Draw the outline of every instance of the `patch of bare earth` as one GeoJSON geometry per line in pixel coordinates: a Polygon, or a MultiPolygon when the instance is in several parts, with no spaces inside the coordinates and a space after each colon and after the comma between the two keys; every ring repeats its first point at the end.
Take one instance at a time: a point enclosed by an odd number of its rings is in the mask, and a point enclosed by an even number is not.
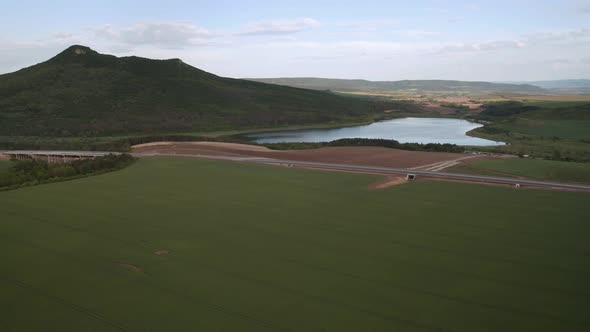
{"type": "Polygon", "coordinates": [[[424,104],[424,107],[429,111],[435,112],[440,114],[447,115],[456,113],[456,109],[442,106],[438,103],[429,102],[424,104]]]}
{"type": "Polygon", "coordinates": [[[230,143],[210,142],[166,142],[160,145],[156,144],[133,146],[132,152],[156,153],[173,155],[177,154],[200,155],[260,157],[288,160],[345,164],[368,166],[374,166],[404,168],[409,168],[462,158],[465,154],[455,153],[410,151],[378,147],[327,147],[316,149],[278,151],[259,146],[230,143]]]}
{"type": "Polygon", "coordinates": [[[127,263],[121,262],[113,262],[117,265],[121,267],[131,271],[143,273],[143,270],[139,267],[135,265],[127,263]]]}
{"type": "Polygon", "coordinates": [[[192,148],[201,149],[205,148],[210,149],[219,149],[225,151],[261,151],[263,152],[272,150],[262,146],[243,144],[219,142],[172,142],[166,141],[164,142],[155,142],[136,145],[132,146],[133,151],[141,152],[141,150],[150,150],[156,147],[164,149],[185,148],[192,148]]]}
{"type": "Polygon", "coordinates": [[[170,253],[170,251],[168,250],[158,250],[154,252],[154,254],[159,256],[162,255],[166,255],[170,253]]]}
{"type": "Polygon", "coordinates": [[[407,182],[405,178],[404,177],[396,176],[387,176],[385,179],[371,184],[368,187],[369,190],[375,190],[387,188],[393,186],[400,185],[407,182]]]}

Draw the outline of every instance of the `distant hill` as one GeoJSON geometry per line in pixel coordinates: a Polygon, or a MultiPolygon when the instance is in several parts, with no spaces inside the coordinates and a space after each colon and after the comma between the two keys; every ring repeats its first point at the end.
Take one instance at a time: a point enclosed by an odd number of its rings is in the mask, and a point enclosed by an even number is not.
{"type": "Polygon", "coordinates": [[[361,99],[344,97],[329,93],[220,77],[187,65],[178,59],[154,60],[137,57],[118,57],[98,53],[87,47],[75,45],[47,61],[12,73],[0,75],[0,136],[91,136],[136,133],[170,133],[184,131],[202,131],[284,125],[296,125],[365,118],[375,110],[377,104],[361,99]]]}
{"type": "Polygon", "coordinates": [[[294,87],[318,90],[327,90],[347,92],[359,91],[360,92],[384,92],[407,91],[409,90],[429,92],[458,92],[481,93],[514,93],[537,94],[548,93],[542,88],[528,84],[510,84],[483,82],[476,82],[445,80],[414,80],[392,81],[376,81],[320,78],[253,78],[252,81],[283,85],[294,87]]]}
{"type": "Polygon", "coordinates": [[[508,82],[506,83],[521,84],[528,84],[540,87],[546,89],[574,88],[590,88],[590,79],[569,79],[567,80],[556,80],[534,81],[512,82],[508,82]]]}
{"type": "Polygon", "coordinates": [[[529,84],[540,87],[554,93],[577,94],[590,94],[590,79],[569,79],[567,80],[549,80],[541,81],[519,82],[506,82],[508,83],[512,83],[529,84]]]}

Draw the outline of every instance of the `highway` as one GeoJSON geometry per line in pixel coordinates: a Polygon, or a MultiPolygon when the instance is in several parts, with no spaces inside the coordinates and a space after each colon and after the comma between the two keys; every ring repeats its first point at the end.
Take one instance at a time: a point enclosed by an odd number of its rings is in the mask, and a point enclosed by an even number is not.
{"type": "MultiPolygon", "coordinates": [[[[414,174],[418,180],[421,177],[445,180],[466,181],[480,183],[489,183],[538,188],[583,191],[590,192],[590,185],[557,182],[538,180],[501,177],[440,172],[412,169],[356,165],[312,162],[287,160],[269,158],[251,157],[239,157],[184,154],[140,153],[130,153],[137,158],[152,157],[178,157],[208,159],[274,165],[297,167],[304,167],[320,169],[385,174],[393,174],[405,176],[408,174],[414,174]]],[[[0,154],[10,155],[51,156],[78,157],[88,157],[103,156],[110,153],[119,154],[118,152],[94,151],[31,151],[19,150],[21,151],[0,150],[0,154]]]]}

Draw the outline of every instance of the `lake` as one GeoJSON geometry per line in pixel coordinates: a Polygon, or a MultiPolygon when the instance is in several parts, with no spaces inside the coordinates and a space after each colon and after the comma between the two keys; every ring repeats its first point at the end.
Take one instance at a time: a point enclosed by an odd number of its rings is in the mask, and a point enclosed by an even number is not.
{"type": "Polygon", "coordinates": [[[358,138],[391,139],[404,143],[445,143],[472,146],[490,146],[501,145],[505,143],[467,136],[466,132],[482,126],[481,124],[459,119],[433,118],[402,118],[377,122],[367,125],[341,128],[286,131],[256,133],[245,135],[259,143],[311,142],[326,142],[346,138],[358,138]]]}

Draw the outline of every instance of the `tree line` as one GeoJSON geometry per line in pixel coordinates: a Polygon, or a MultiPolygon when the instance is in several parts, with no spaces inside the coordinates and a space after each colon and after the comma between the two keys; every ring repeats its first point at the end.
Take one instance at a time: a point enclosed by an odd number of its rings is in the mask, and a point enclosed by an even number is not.
{"type": "Polygon", "coordinates": [[[306,143],[276,143],[262,144],[271,149],[279,150],[302,149],[310,149],[324,147],[353,146],[364,146],[381,147],[405,150],[416,151],[441,152],[447,152],[462,153],[466,150],[464,147],[453,144],[427,143],[429,144],[411,143],[401,143],[395,140],[383,139],[353,138],[346,138],[328,142],[306,143]]]}
{"type": "Polygon", "coordinates": [[[0,174],[0,189],[10,189],[26,185],[31,185],[50,182],[60,181],[66,179],[102,173],[123,168],[133,163],[137,159],[128,154],[111,154],[91,159],[82,159],[64,163],[51,163],[41,160],[27,160],[15,161],[11,168],[6,172],[0,174]]]}

